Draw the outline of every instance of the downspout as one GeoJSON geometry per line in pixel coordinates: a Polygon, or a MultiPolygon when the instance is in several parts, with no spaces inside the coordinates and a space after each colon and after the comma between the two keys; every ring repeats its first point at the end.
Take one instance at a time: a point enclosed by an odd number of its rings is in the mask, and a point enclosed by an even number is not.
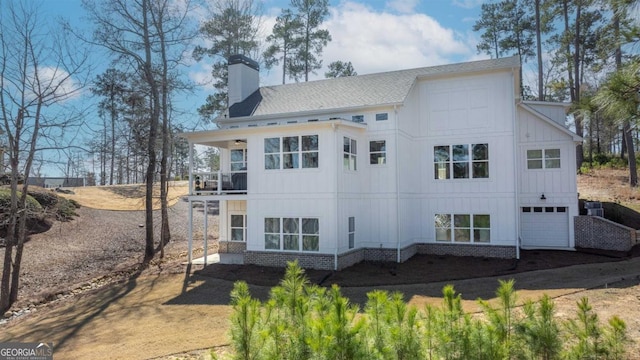
{"type": "Polygon", "coordinates": [[[340,170],[339,172],[338,152],[338,147],[339,143],[338,134],[337,130],[338,126],[336,123],[332,123],[331,126],[333,130],[334,134],[334,148],[334,161],[336,161],[336,166],[334,166],[335,174],[335,185],[334,183],[335,195],[334,197],[335,207],[334,211],[335,215],[335,232],[336,230],[335,237],[334,266],[334,271],[338,271],[338,255],[339,233],[338,225],[339,223],[339,193],[338,189],[339,183],[339,178],[340,170]]]}
{"type": "Polygon", "coordinates": [[[399,130],[399,126],[397,106],[394,104],[395,126],[395,165],[396,169],[395,173],[396,191],[396,236],[397,242],[396,246],[397,254],[397,263],[401,263],[400,234],[400,218],[399,214],[400,208],[400,194],[399,183],[400,179],[399,172],[400,174],[399,167],[400,166],[399,159],[399,130]]]}
{"type": "MultiPolygon", "coordinates": [[[[515,194],[514,198],[515,204],[515,209],[516,239],[515,238],[516,246],[516,260],[520,260],[520,223],[519,190],[519,184],[522,175],[520,171],[518,157],[519,157],[518,140],[519,132],[518,134],[517,110],[517,106],[521,99],[513,102],[513,112],[512,116],[513,122],[513,160],[514,170],[516,174],[516,180],[514,186],[515,194]]],[[[513,87],[515,83],[515,69],[512,69],[512,73],[511,75],[512,79],[511,83],[513,87]]],[[[512,88],[513,93],[516,95],[515,88],[512,88]]]]}

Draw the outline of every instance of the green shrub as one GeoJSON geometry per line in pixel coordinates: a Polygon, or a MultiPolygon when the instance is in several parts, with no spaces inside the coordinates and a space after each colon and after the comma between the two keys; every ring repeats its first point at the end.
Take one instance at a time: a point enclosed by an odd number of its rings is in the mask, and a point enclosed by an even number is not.
{"type": "MultiPolygon", "coordinates": [[[[6,212],[6,210],[10,208],[11,202],[11,193],[10,189],[1,188],[0,191],[0,212],[6,212]]],[[[29,211],[33,213],[37,213],[38,214],[43,212],[43,208],[37,200],[33,197],[27,194],[26,201],[26,206],[29,211]]],[[[22,196],[21,192],[16,193],[19,199],[22,196]]]]}
{"type": "Polygon", "coordinates": [[[76,201],[72,199],[68,199],[63,197],[58,197],[58,201],[54,209],[55,214],[57,219],[61,221],[66,221],[71,220],[73,217],[77,216],[76,209],[80,208],[80,204],[76,201]]]}
{"type": "Polygon", "coordinates": [[[60,221],[66,221],[70,220],[78,214],[74,211],[81,206],[74,200],[71,200],[61,196],[51,190],[37,187],[35,188],[29,188],[29,195],[36,199],[44,209],[46,211],[60,221]]]}
{"type": "Polygon", "coordinates": [[[401,294],[377,290],[370,292],[363,313],[359,315],[358,308],[341,295],[339,287],[335,285],[328,289],[310,284],[301,268],[295,262],[289,264],[285,275],[279,286],[273,287],[269,300],[264,304],[251,297],[247,283],[237,281],[231,294],[233,310],[231,318],[232,359],[337,359],[341,360],[374,359],[395,359],[399,360],[422,359],[472,360],[477,359],[625,359],[625,347],[628,342],[625,323],[617,317],[612,317],[606,327],[601,326],[586,298],[578,302],[577,318],[560,323],[555,318],[553,301],[545,294],[537,304],[529,300],[520,311],[516,309],[516,294],[513,280],[501,281],[497,291],[498,307],[479,300],[483,314],[479,317],[465,313],[461,304],[461,295],[450,285],[443,287],[443,302],[439,308],[428,304],[421,313],[415,307],[407,305],[401,294]]]}
{"type": "Polygon", "coordinates": [[[53,191],[37,187],[35,188],[29,187],[28,191],[28,195],[32,196],[44,209],[49,209],[55,206],[58,202],[59,197],[53,191]]]}

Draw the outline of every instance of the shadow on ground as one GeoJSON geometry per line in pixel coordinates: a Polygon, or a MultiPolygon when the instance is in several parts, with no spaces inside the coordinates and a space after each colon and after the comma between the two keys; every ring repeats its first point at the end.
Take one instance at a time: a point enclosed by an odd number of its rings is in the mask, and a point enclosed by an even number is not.
{"type": "MultiPolygon", "coordinates": [[[[580,252],[556,251],[522,251],[520,261],[503,259],[426,255],[416,255],[404,263],[362,262],[339,272],[314,270],[305,270],[311,283],[323,286],[339,285],[345,295],[353,302],[363,305],[366,301],[366,292],[375,289],[403,292],[406,300],[416,296],[440,297],[442,288],[445,284],[453,284],[465,300],[486,299],[493,297],[499,279],[516,279],[516,289],[549,292],[574,288],[581,289],[602,286],[614,287],[618,286],[627,287],[637,285],[638,281],[621,281],[626,277],[640,280],[640,257],[614,257],[610,254],[595,254],[580,252]]],[[[165,304],[169,305],[190,304],[229,304],[229,294],[235,281],[243,280],[250,284],[253,296],[263,301],[268,298],[270,288],[278,284],[284,275],[284,269],[249,265],[233,265],[214,264],[185,274],[183,293],[165,304]],[[202,292],[210,292],[209,296],[203,296],[202,292]],[[188,286],[198,281],[199,286],[188,286]]]]}

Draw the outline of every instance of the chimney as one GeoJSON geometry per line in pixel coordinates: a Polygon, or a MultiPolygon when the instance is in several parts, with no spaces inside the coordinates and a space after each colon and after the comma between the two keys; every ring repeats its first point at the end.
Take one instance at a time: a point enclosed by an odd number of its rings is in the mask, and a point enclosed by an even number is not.
{"type": "Polygon", "coordinates": [[[259,66],[257,62],[243,55],[231,55],[228,60],[228,106],[230,107],[235,104],[243,101],[259,88],[259,66]]]}

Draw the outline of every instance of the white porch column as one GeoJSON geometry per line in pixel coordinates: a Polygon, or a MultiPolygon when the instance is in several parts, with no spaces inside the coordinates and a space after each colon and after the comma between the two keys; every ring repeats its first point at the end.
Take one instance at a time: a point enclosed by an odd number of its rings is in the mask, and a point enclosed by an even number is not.
{"type": "Polygon", "coordinates": [[[187,194],[192,195],[193,193],[193,160],[194,144],[190,142],[189,142],[188,146],[189,150],[188,152],[189,170],[189,174],[188,178],[189,184],[188,183],[189,193],[187,194]]]}
{"type": "Polygon", "coordinates": [[[208,202],[206,199],[204,202],[204,218],[203,223],[204,245],[204,264],[205,268],[207,266],[208,248],[208,202]]]}
{"type": "Polygon", "coordinates": [[[188,264],[192,264],[192,259],[193,239],[193,204],[190,198],[189,200],[189,204],[188,225],[188,264]]]}

